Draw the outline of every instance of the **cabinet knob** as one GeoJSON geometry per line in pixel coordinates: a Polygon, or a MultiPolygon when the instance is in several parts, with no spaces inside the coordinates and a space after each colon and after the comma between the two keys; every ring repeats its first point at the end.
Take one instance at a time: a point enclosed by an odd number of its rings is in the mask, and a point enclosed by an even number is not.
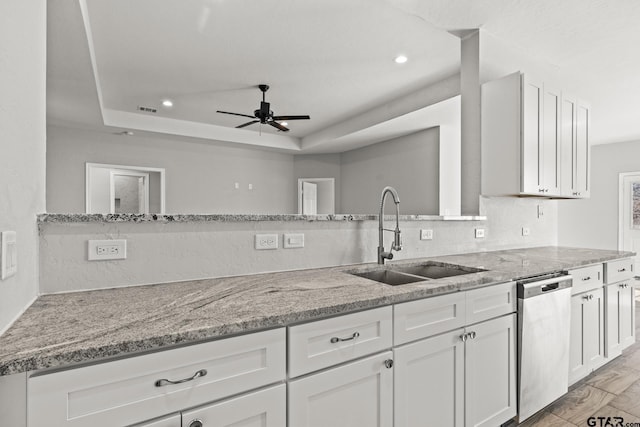
{"type": "Polygon", "coordinates": [[[583,296],[583,300],[584,299],[588,301],[593,300],[594,297],[593,294],[590,294],[583,296]]]}
{"type": "Polygon", "coordinates": [[[619,271],[617,272],[625,272],[626,270],[626,268],[622,268],[617,270],[619,271]]]}
{"type": "Polygon", "coordinates": [[[466,333],[462,333],[464,334],[460,335],[460,339],[465,343],[468,338],[468,334],[466,333]]]}
{"type": "Polygon", "coordinates": [[[384,366],[389,369],[392,368],[394,363],[392,359],[388,359],[384,361],[384,366]]]}
{"type": "Polygon", "coordinates": [[[588,281],[592,279],[590,278],[592,277],[588,276],[581,279],[583,281],[588,281]]]}
{"type": "Polygon", "coordinates": [[[188,426],[191,427],[203,427],[203,424],[201,420],[197,419],[195,419],[190,422],[188,426]]]}
{"type": "Polygon", "coordinates": [[[476,333],[477,332],[473,331],[468,334],[470,334],[470,338],[473,339],[477,338],[476,337],[476,333]]]}

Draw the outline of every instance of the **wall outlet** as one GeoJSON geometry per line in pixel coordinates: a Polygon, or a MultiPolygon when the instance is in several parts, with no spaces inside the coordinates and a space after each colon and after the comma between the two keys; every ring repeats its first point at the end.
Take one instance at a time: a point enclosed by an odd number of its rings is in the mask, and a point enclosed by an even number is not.
{"type": "Polygon", "coordinates": [[[292,234],[284,234],[283,241],[283,248],[304,248],[304,233],[294,233],[296,234],[290,233],[292,234]]]}
{"type": "Polygon", "coordinates": [[[88,240],[88,260],[92,261],[103,260],[115,260],[126,259],[127,255],[127,244],[125,239],[120,239],[116,240],[88,240]]]}
{"type": "Polygon", "coordinates": [[[433,238],[433,230],[431,229],[421,229],[420,232],[420,240],[432,240],[433,238]]]}
{"type": "Polygon", "coordinates": [[[527,227],[522,227],[522,236],[529,236],[530,234],[530,229],[527,227]]]}
{"type": "Polygon", "coordinates": [[[278,234],[255,234],[255,249],[259,250],[274,249],[278,249],[278,234]]]}
{"type": "Polygon", "coordinates": [[[475,238],[484,238],[485,236],[485,229],[483,228],[476,228],[475,231],[475,238]]]}
{"type": "Polygon", "coordinates": [[[0,234],[0,279],[3,280],[16,274],[17,272],[17,256],[16,231],[5,231],[0,234]]]}

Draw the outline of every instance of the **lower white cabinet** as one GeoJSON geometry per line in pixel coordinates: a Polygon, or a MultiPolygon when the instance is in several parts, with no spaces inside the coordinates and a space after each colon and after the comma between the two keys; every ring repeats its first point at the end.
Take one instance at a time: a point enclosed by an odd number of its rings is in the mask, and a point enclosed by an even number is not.
{"type": "Polygon", "coordinates": [[[604,289],[600,287],[573,296],[571,301],[570,350],[569,383],[571,385],[591,372],[603,365],[605,361],[604,330],[604,289]]]}
{"type": "Polygon", "coordinates": [[[395,388],[394,415],[395,427],[422,426],[426,425],[459,427],[466,426],[498,426],[516,415],[516,314],[511,314],[459,329],[394,349],[395,375],[394,384],[395,388]]]}
{"type": "Polygon", "coordinates": [[[628,280],[621,282],[612,284],[605,286],[606,317],[605,321],[606,329],[605,339],[606,353],[607,358],[611,359],[619,355],[626,348],[635,343],[635,324],[634,289],[632,280],[628,280]]]}
{"type": "Polygon", "coordinates": [[[393,359],[391,350],[379,354],[289,382],[288,405],[289,427],[393,427],[393,359]]]}
{"type": "Polygon", "coordinates": [[[263,427],[281,427],[286,425],[286,387],[284,383],[276,386],[250,393],[231,399],[199,407],[166,417],[138,424],[130,427],[263,427]]]}

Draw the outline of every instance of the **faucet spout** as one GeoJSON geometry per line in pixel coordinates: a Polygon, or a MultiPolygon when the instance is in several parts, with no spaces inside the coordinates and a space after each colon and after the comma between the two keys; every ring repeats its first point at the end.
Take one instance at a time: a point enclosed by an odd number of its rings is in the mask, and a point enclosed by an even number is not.
{"type": "Polygon", "coordinates": [[[402,249],[401,234],[399,227],[399,208],[400,200],[397,192],[393,187],[387,186],[382,191],[379,216],[379,234],[378,259],[378,264],[384,264],[384,259],[392,259],[393,257],[392,250],[399,251],[402,249]],[[394,232],[394,240],[388,253],[384,249],[383,233],[386,229],[383,228],[383,223],[385,199],[387,194],[391,194],[396,207],[396,225],[395,230],[386,230],[394,232]]]}

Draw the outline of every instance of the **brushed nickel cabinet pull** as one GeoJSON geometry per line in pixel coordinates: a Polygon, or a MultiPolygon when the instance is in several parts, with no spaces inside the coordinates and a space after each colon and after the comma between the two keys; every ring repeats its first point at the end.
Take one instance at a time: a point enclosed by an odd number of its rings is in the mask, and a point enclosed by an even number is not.
{"type": "Polygon", "coordinates": [[[170,384],[174,385],[175,384],[185,383],[186,382],[191,381],[199,377],[203,377],[207,375],[207,370],[203,369],[201,369],[194,373],[194,375],[190,377],[179,380],[158,379],[155,383],[155,387],[159,387],[170,384]]]}
{"type": "Polygon", "coordinates": [[[589,276],[585,277],[581,279],[583,281],[587,281],[592,279],[590,278],[592,277],[589,276]]]}
{"type": "Polygon", "coordinates": [[[340,342],[353,340],[361,335],[357,331],[353,333],[351,337],[346,338],[332,337],[330,340],[331,343],[336,343],[340,342]]]}

